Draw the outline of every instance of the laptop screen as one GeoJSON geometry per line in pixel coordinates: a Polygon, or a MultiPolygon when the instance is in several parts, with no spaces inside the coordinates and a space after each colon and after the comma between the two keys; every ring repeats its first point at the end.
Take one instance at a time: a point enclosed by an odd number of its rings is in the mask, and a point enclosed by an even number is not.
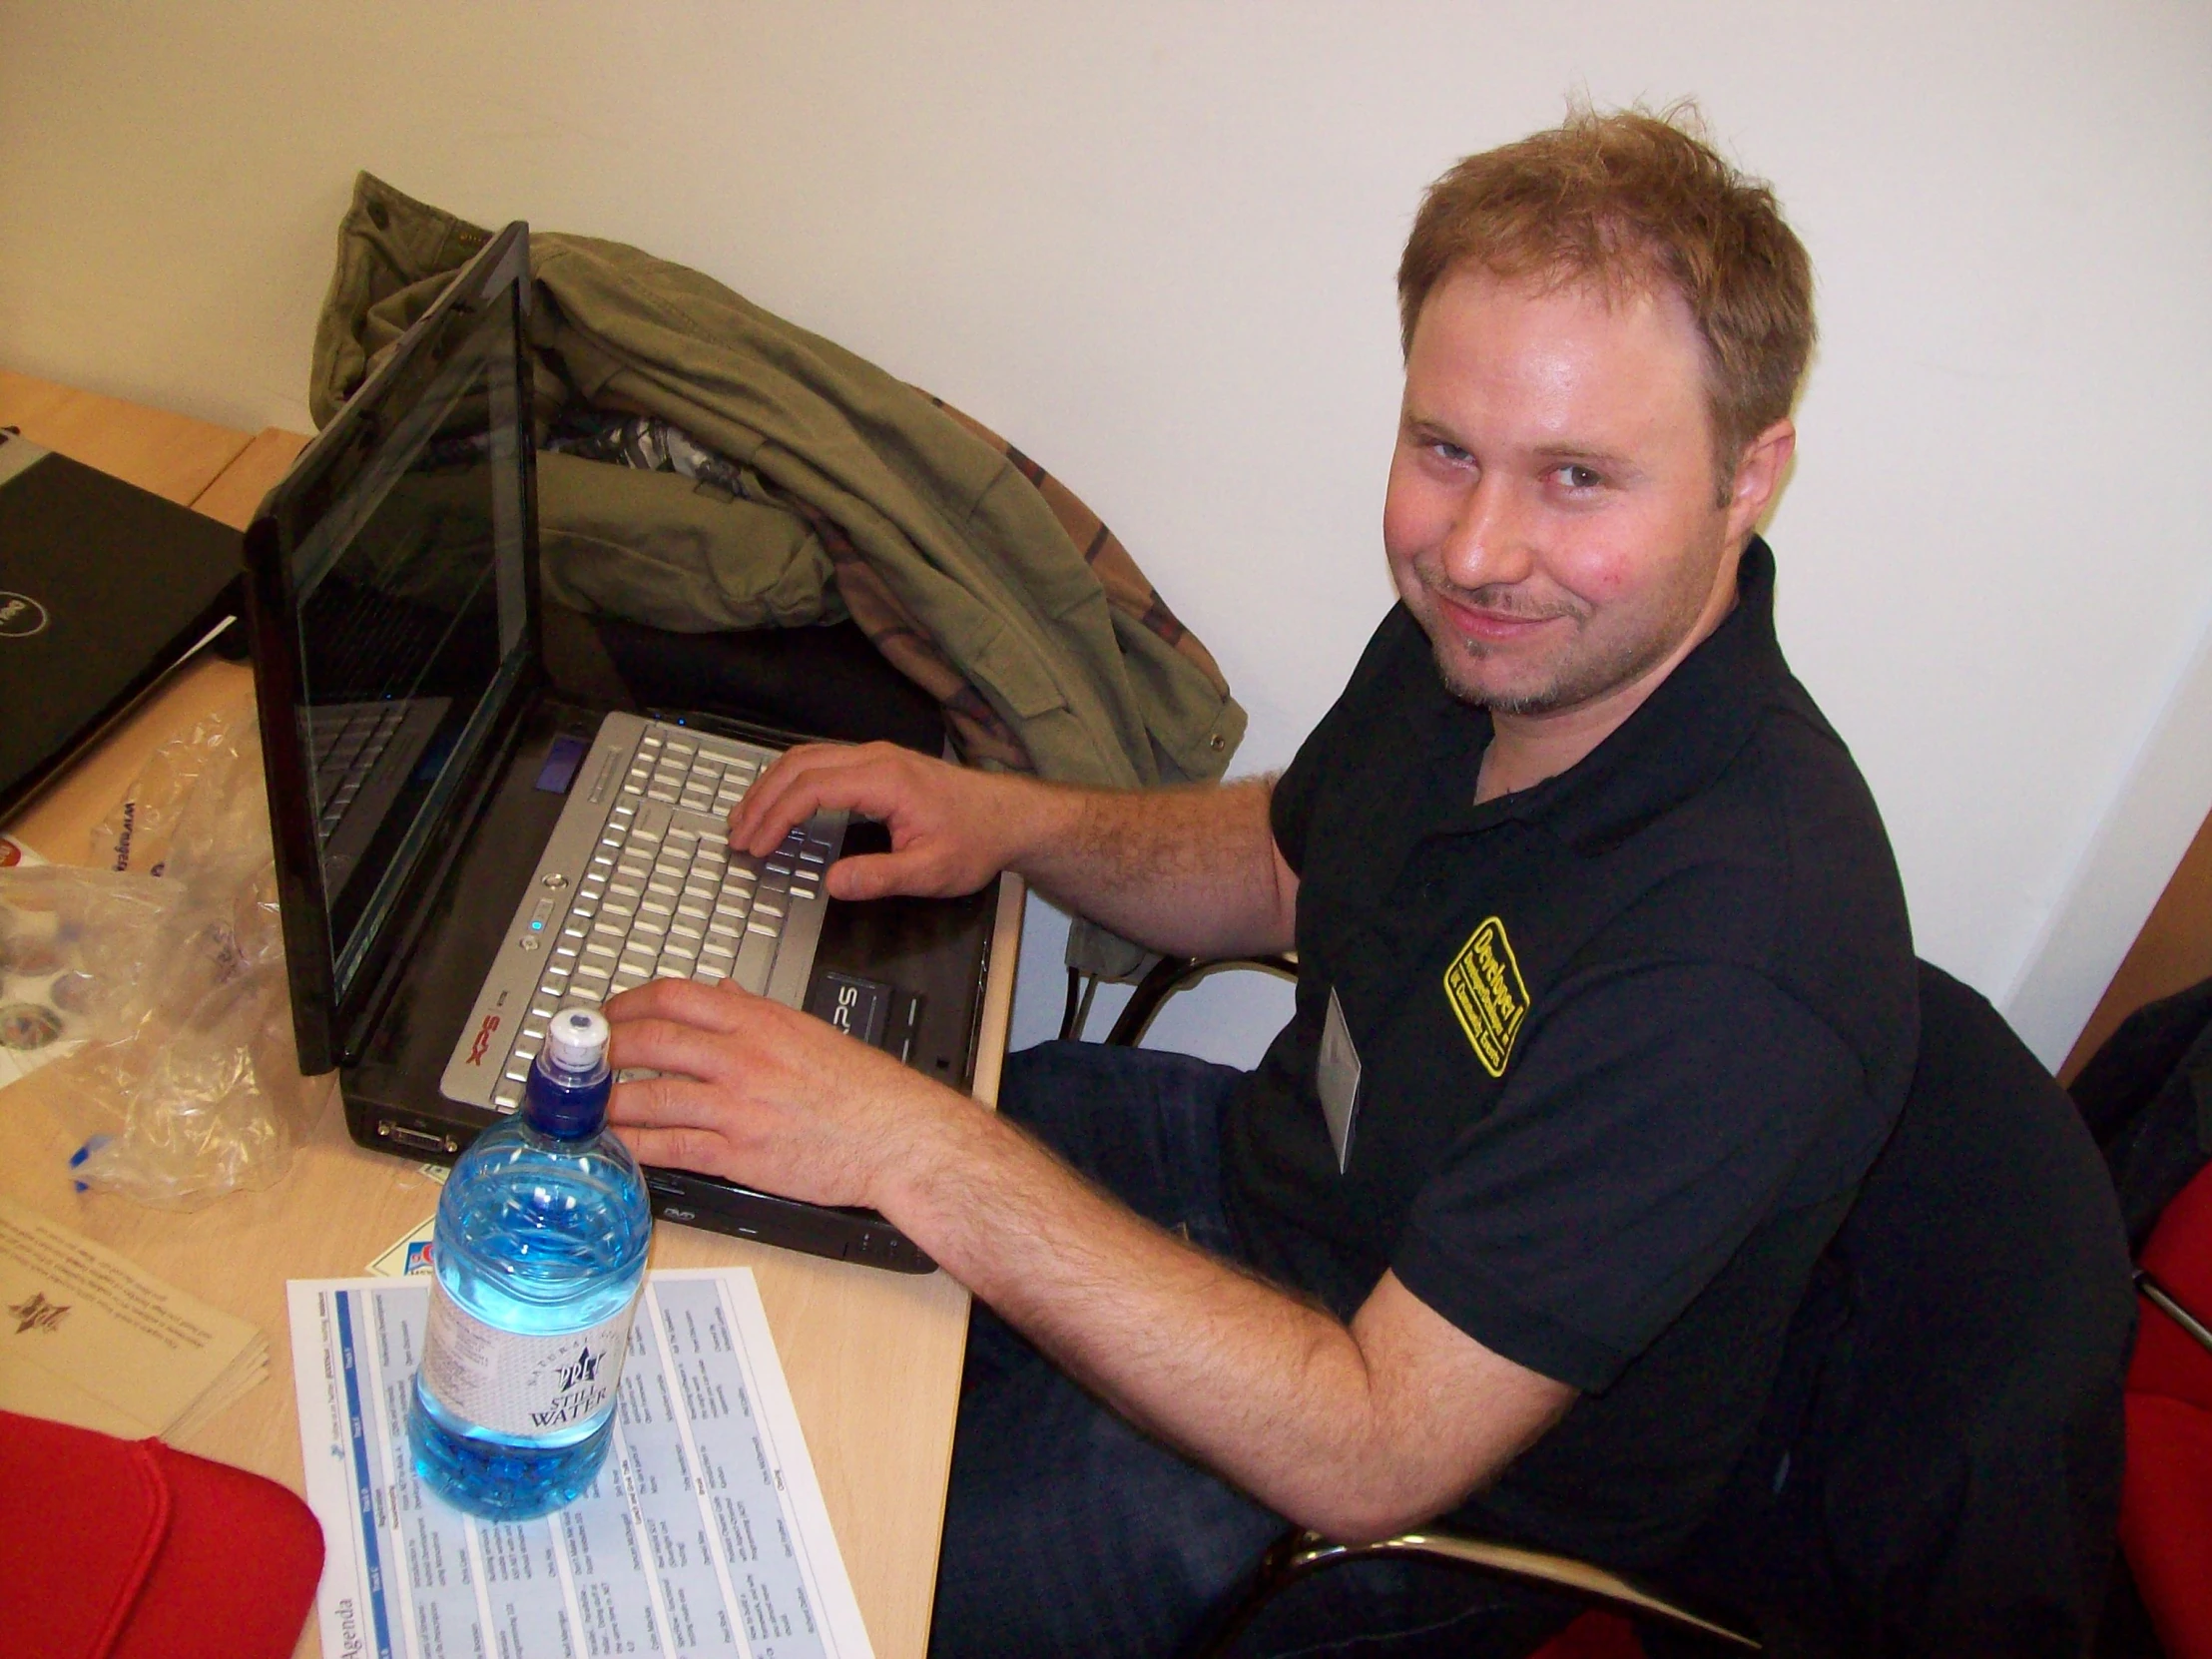
{"type": "Polygon", "coordinates": [[[431,826],[453,799],[530,654],[525,577],[525,506],[517,384],[515,290],[446,313],[432,339],[414,343],[355,413],[350,442],[327,474],[315,510],[291,548],[290,570],[298,655],[294,712],[321,870],[336,998],[344,998],[431,826]]]}

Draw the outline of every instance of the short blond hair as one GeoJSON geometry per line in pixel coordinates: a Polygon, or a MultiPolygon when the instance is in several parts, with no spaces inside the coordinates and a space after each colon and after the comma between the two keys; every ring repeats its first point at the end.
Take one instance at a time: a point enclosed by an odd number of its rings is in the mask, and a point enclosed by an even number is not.
{"type": "Polygon", "coordinates": [[[1428,188],[1397,270],[1402,343],[1408,354],[1422,304],[1435,284],[1455,269],[1472,265],[1504,278],[1554,285],[1589,284],[1612,296],[1666,287],[1684,299],[1707,350],[1707,395],[1723,498],[1749,441],[1790,412],[1816,340],[1811,262],[1782,216],[1770,185],[1739,173],[1703,139],[1695,105],[1685,101],[1657,115],[1638,109],[1602,114],[1577,106],[1561,126],[1461,161],[1428,188]]]}

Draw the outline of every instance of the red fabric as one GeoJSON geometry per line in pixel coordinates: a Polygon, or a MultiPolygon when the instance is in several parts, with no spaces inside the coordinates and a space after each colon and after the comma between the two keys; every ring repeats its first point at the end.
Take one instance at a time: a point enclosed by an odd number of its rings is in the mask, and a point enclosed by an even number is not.
{"type": "Polygon", "coordinates": [[[2130,1393],[2127,1399],[2127,1461],[2122,1494],[2120,1540],[2151,1621],[2169,1659],[2212,1659],[2212,1412],[2163,1395],[2130,1393]]]}
{"type": "MultiPolygon", "coordinates": [[[[2120,1541],[2157,1634],[2171,1659],[2212,1659],[2212,1354],[2146,1299],[2141,1305],[2138,1335],[2127,1382],[2127,1459],[2122,1491],[2120,1541]]],[[[2142,1265],[2178,1302],[2208,1324],[2212,1313],[2212,1168],[2206,1169],[2167,1207],[2142,1256],[2142,1265]]]]}
{"type": "Polygon", "coordinates": [[[15,1659],[283,1659],[292,1652],[313,1596],[324,1552],[317,1522],[297,1496],[261,1476],[177,1451],[156,1439],[132,1442],[47,1420],[0,1412],[0,1651],[15,1659]]]}
{"type": "MultiPolygon", "coordinates": [[[[2142,1268],[2201,1322],[2212,1326],[2212,1166],[2208,1166],[2167,1206],[2141,1257],[2142,1268]]],[[[2162,1394],[2212,1410],[2212,1355],[2165,1315],[2145,1302],[2127,1384],[2129,1391],[2162,1394]]]]}
{"type": "Polygon", "coordinates": [[[170,1518],[169,1489],[148,1447],[38,1419],[0,1412],[0,1653],[55,1659],[100,1659],[109,1652],[160,1551],[170,1518]]]}
{"type": "Polygon", "coordinates": [[[1630,1621],[1618,1615],[1600,1611],[1591,1611],[1581,1615],[1535,1653],[1529,1659],[1644,1659],[1644,1650],[1630,1621]]]}

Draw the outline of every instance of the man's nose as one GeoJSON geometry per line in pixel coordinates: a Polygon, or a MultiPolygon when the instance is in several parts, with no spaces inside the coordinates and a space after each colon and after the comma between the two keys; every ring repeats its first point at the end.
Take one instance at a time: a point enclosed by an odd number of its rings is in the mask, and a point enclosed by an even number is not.
{"type": "Polygon", "coordinates": [[[1510,481],[1486,471],[1461,498],[1459,510],[1439,550],[1445,576],[1455,587],[1468,591],[1492,584],[1513,584],[1526,578],[1533,568],[1529,513],[1510,481]]]}

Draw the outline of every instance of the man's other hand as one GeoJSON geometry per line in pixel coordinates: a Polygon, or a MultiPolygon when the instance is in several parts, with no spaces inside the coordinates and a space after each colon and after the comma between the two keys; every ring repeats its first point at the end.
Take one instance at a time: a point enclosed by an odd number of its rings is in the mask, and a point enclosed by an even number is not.
{"type": "Polygon", "coordinates": [[[1019,831],[1035,789],[1021,781],[952,766],[885,742],[859,746],[812,745],[791,749],[763,774],[731,815],[731,846],[763,857],[816,811],[845,809],[883,824],[891,836],[891,852],[842,857],[830,866],[826,883],[831,896],[852,901],[898,894],[953,896],[974,892],[1011,863],[1022,841],[1019,831]]]}
{"type": "Polygon", "coordinates": [[[732,987],[661,978],[616,997],[604,1009],[612,1029],[610,1062],[616,1069],[649,1068],[663,1075],[614,1087],[609,1119],[640,1162],[716,1175],[786,1197],[823,1204],[879,1207],[885,1173],[912,1159],[911,1141],[940,1110],[974,1109],[956,1095],[821,1020],[732,987]]]}

